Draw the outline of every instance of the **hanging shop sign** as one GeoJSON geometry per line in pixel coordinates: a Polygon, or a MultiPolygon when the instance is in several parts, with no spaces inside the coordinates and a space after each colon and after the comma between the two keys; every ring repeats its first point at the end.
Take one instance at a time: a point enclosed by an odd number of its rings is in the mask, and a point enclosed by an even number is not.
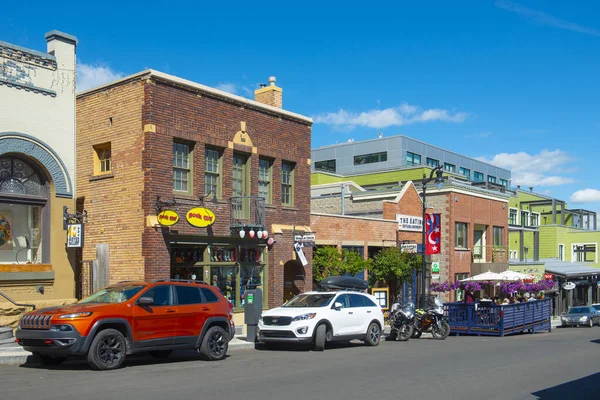
{"type": "Polygon", "coordinates": [[[83,224],[67,224],[67,248],[82,248],[84,244],[84,231],[83,224]]]}
{"type": "Polygon", "coordinates": [[[311,247],[315,245],[316,235],[317,234],[313,233],[309,232],[310,233],[305,233],[301,235],[295,235],[294,238],[295,242],[296,242],[300,243],[302,247],[311,247]]]}
{"type": "Polygon", "coordinates": [[[179,214],[175,211],[167,209],[160,212],[157,217],[159,224],[163,226],[171,226],[175,224],[179,221],[179,214]]]}
{"type": "Polygon", "coordinates": [[[544,280],[554,280],[554,274],[549,273],[545,273],[543,276],[544,280]]]}
{"type": "Polygon", "coordinates": [[[401,242],[400,247],[401,252],[406,253],[418,253],[418,244],[414,243],[402,243],[401,242]]]}
{"type": "Polygon", "coordinates": [[[207,227],[212,225],[215,221],[215,217],[214,213],[210,210],[206,208],[201,207],[197,207],[190,210],[186,213],[186,219],[191,226],[198,227],[207,227]]]}
{"type": "Polygon", "coordinates": [[[294,245],[294,248],[303,266],[305,266],[309,263],[308,262],[302,248],[303,247],[300,243],[296,242],[294,245]]]}
{"type": "Polygon", "coordinates": [[[405,231],[410,231],[421,232],[423,228],[423,218],[420,216],[413,216],[400,214],[396,214],[396,219],[398,223],[398,230],[405,231]]]}
{"type": "Polygon", "coordinates": [[[575,289],[576,285],[575,283],[571,282],[566,282],[561,286],[566,290],[571,290],[575,289]]]}

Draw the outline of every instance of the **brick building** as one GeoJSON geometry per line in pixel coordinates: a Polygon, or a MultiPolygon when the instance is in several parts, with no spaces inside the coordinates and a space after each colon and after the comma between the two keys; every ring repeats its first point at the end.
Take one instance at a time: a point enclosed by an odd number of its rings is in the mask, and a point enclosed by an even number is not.
{"type": "MultiPolygon", "coordinates": [[[[317,237],[316,245],[335,245],[341,248],[352,248],[367,257],[373,257],[382,247],[399,246],[409,251],[421,251],[422,233],[422,203],[418,188],[410,180],[397,189],[366,190],[352,181],[342,182],[312,186],[311,213],[311,225],[317,237]]],[[[441,213],[441,254],[431,255],[431,261],[439,263],[439,281],[453,281],[488,270],[501,271],[508,269],[508,194],[479,187],[448,177],[443,189],[427,189],[427,213],[441,213]]],[[[447,301],[462,296],[460,292],[448,294],[447,301]]]]}
{"type": "MultiPolygon", "coordinates": [[[[109,282],[137,279],[189,278],[200,279],[215,285],[233,302],[236,312],[243,309],[245,284],[262,284],[264,306],[274,307],[284,302],[284,280],[292,282],[302,290],[309,287],[312,280],[311,262],[304,266],[296,257],[293,245],[293,234],[310,230],[310,165],[311,119],[282,109],[282,89],[276,86],[274,77],[269,78],[270,85],[257,90],[254,101],[153,70],[147,70],[77,95],[77,155],[79,195],[78,206],[89,213],[82,264],[95,259],[97,248],[109,249],[109,282]],[[265,232],[260,239],[257,232],[265,232]]],[[[312,260],[312,250],[306,249],[306,259],[312,260]]]]}

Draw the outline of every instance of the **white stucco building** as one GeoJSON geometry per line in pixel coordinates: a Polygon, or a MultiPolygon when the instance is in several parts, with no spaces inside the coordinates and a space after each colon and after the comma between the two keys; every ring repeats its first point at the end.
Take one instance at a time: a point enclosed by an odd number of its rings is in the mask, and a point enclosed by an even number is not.
{"type": "MultiPolygon", "coordinates": [[[[75,73],[77,38],[54,30],[46,34],[47,52],[36,51],[0,41],[0,133],[0,290],[17,301],[44,302],[58,302],[75,297],[75,249],[66,249],[66,231],[63,225],[65,206],[72,214],[75,210],[75,73]]],[[[7,323],[0,316],[0,326],[7,323]]]]}

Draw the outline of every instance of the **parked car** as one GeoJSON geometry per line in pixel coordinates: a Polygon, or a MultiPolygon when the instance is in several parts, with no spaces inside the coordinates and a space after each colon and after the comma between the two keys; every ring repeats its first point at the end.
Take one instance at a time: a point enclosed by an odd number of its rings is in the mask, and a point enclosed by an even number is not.
{"type": "Polygon", "coordinates": [[[596,311],[600,312],[600,303],[597,303],[590,305],[596,309],[596,311]]]}
{"type": "Polygon", "coordinates": [[[206,360],[219,360],[224,358],[228,349],[228,344],[235,332],[231,303],[214,287],[199,281],[162,280],[153,282],[123,282],[100,290],[75,304],[36,310],[25,314],[21,319],[16,332],[17,342],[37,357],[42,364],[53,365],[62,363],[70,356],[87,356],[88,363],[93,369],[106,370],[118,368],[129,354],[146,351],[156,358],[165,358],[175,349],[190,348],[197,349],[206,360]]]}
{"type": "Polygon", "coordinates": [[[595,324],[598,324],[600,327],[600,312],[593,306],[577,306],[571,308],[566,314],[561,315],[561,324],[563,327],[570,326],[576,326],[583,325],[591,327],[595,324]]]}
{"type": "MultiPolygon", "coordinates": [[[[360,291],[337,290],[333,291],[312,291],[298,295],[280,307],[269,310],[263,313],[258,324],[258,341],[265,343],[282,342],[305,343],[312,343],[315,350],[320,351],[324,350],[326,343],[334,341],[346,341],[356,339],[363,340],[368,346],[375,346],[379,345],[384,325],[384,318],[383,313],[374,296],[360,291]]],[[[340,290],[339,284],[334,287],[340,290]]]]}

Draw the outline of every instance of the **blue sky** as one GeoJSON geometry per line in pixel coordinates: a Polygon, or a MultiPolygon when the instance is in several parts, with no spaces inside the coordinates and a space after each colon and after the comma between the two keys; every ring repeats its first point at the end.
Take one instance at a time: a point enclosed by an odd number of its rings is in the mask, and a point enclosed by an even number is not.
{"type": "Polygon", "coordinates": [[[4,3],[0,10],[0,40],[45,51],[44,33],[54,28],[78,36],[78,83],[81,90],[149,67],[248,97],[270,75],[275,75],[283,91],[284,108],[315,118],[312,145],[316,147],[353,139],[357,141],[401,133],[472,157],[480,157],[513,171],[513,182],[570,202],[570,206],[600,211],[600,185],[598,159],[600,143],[600,2],[523,0],[519,2],[487,0],[377,2],[366,8],[365,2],[335,1],[274,2],[120,1],[51,3],[33,1],[4,3]]]}

